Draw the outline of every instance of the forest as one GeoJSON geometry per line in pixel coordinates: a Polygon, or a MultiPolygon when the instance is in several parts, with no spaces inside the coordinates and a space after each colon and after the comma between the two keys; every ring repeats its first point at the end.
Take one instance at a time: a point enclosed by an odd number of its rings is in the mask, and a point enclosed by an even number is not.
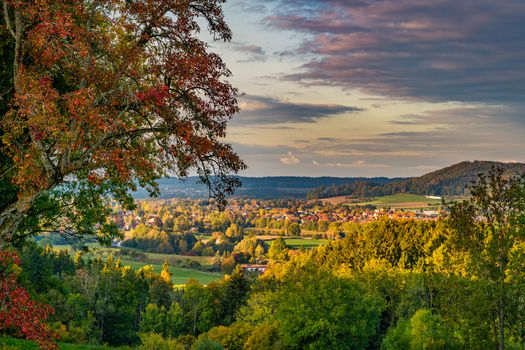
{"type": "MultiPolygon", "coordinates": [[[[224,0],[0,0],[0,349],[91,350],[125,349],[148,350],[379,349],[383,350],[462,349],[525,349],[525,181],[523,163],[466,162],[409,180],[376,178],[378,184],[358,183],[315,190],[310,198],[347,194],[367,197],[389,193],[462,194],[461,200],[443,201],[440,214],[416,218],[416,213],[296,201],[287,197],[272,208],[249,198],[236,202],[230,198],[242,184],[238,174],[248,168],[233,146],[244,146],[245,155],[257,154],[252,132],[265,131],[262,148],[271,150],[272,165],[283,172],[326,169],[390,169],[394,165],[354,158],[355,154],[391,155],[378,139],[401,140],[419,133],[412,131],[384,133],[395,125],[415,125],[429,115],[405,114],[367,134],[377,138],[348,140],[320,135],[316,124],[324,118],[365,112],[384,103],[348,106],[326,101],[308,103],[309,96],[295,103],[274,98],[273,84],[262,83],[273,95],[248,96],[232,84],[233,74],[215,48],[250,54],[251,61],[265,62],[265,50],[255,45],[239,45],[226,20],[224,0]],[[163,177],[196,178],[203,188],[206,205],[184,199],[173,209],[165,201],[151,217],[144,209],[152,203],[136,203],[132,195],[141,188],[150,196],[160,196],[163,177]],[[315,125],[307,141],[280,135],[296,149],[270,138],[297,125],[315,125]],[[181,283],[172,264],[185,264],[207,280],[191,278],[181,283]],[[230,134],[231,118],[241,113],[243,105],[247,122],[230,134]],[[309,249],[289,243],[303,234],[309,249]],[[201,261],[211,262],[213,272],[196,270],[201,261]],[[251,143],[243,145],[228,138],[241,135],[251,143]],[[239,218],[228,205],[237,205],[239,218]],[[317,152],[321,143],[330,146],[317,152]],[[255,125],[253,111],[259,111],[255,125]]],[[[324,2],[308,2],[308,21],[294,14],[295,26],[315,27],[312,20],[324,2]]],[[[406,32],[428,27],[424,21],[395,23],[371,16],[406,32]]],[[[411,147],[396,153],[428,158],[428,154],[413,152],[427,141],[404,142],[411,147]]],[[[327,37],[317,37],[314,45],[321,55],[327,42],[336,52],[341,48],[327,37]]],[[[283,16],[267,16],[264,25],[288,26],[283,16]]],[[[269,2],[282,11],[303,2],[269,2]]],[[[293,177],[294,191],[308,188],[301,177],[293,177]]],[[[455,131],[450,125],[429,124],[428,130],[455,131]]],[[[368,97],[382,100],[385,83],[368,97]]],[[[323,25],[323,31],[340,30],[340,20],[333,25],[323,25]]],[[[485,110],[466,126],[487,120],[485,110]]],[[[427,67],[457,67],[446,62],[432,62],[427,67]]],[[[305,69],[327,62],[319,59],[300,66],[305,69]]],[[[378,75],[368,69],[354,69],[373,79],[378,75]]],[[[363,54],[351,54],[337,60],[338,65],[363,54]]],[[[286,186],[279,175],[267,180],[286,186]]],[[[277,60],[291,56],[287,46],[277,60]]],[[[337,9],[345,1],[326,2],[337,9]]],[[[292,81],[291,76],[278,74],[280,80],[292,81]]],[[[302,43],[298,52],[311,53],[302,43]]],[[[343,91],[345,102],[354,91],[343,91]]],[[[371,45],[378,39],[357,40],[371,45]]],[[[355,7],[361,10],[366,2],[356,2],[355,7]]],[[[395,5],[387,11],[402,12],[395,5]]],[[[395,51],[396,60],[406,55],[395,51]]],[[[320,177],[317,184],[332,180],[320,177]]]]}
{"type": "Polygon", "coordinates": [[[373,179],[366,181],[359,181],[351,183],[321,187],[308,192],[306,198],[313,199],[340,196],[347,196],[355,198],[365,198],[399,194],[400,193],[407,193],[423,195],[446,196],[462,196],[466,194],[469,186],[475,181],[480,173],[486,173],[494,166],[504,169],[506,175],[521,175],[525,170],[525,165],[517,163],[506,163],[486,161],[465,161],[450,166],[418,177],[406,179],[395,179],[386,183],[377,182],[373,179]]]}
{"type": "MultiPolygon", "coordinates": [[[[16,274],[17,283],[34,297],[35,301],[55,311],[42,315],[39,339],[43,347],[52,348],[54,336],[70,343],[135,347],[139,349],[408,349],[478,349],[497,348],[501,342],[509,349],[522,349],[525,340],[523,310],[525,232],[522,223],[525,218],[525,180],[521,178],[503,178],[503,171],[495,169],[471,188],[472,194],[469,200],[450,204],[448,217],[433,221],[403,220],[383,218],[369,223],[351,226],[345,237],[308,251],[290,250],[282,239],[273,241],[269,250],[259,253],[270,261],[264,274],[245,271],[239,266],[219,281],[203,285],[194,280],[181,287],[173,287],[167,261],[159,274],[147,266],[136,270],[122,264],[119,258],[110,256],[104,260],[81,251],[74,255],[26,241],[13,251],[20,259],[14,260],[3,254],[3,275],[16,274]]],[[[6,335],[25,335],[25,328],[17,329],[4,324],[2,328],[6,335]]]]}

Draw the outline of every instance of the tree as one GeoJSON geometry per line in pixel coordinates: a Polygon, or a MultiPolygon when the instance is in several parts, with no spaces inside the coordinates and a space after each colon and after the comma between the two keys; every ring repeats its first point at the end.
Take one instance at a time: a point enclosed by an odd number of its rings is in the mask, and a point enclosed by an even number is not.
{"type": "Polygon", "coordinates": [[[234,322],[236,314],[240,307],[245,304],[251,286],[250,282],[244,273],[244,270],[239,266],[237,266],[231,276],[225,280],[223,285],[224,291],[224,295],[222,299],[222,313],[221,317],[223,325],[228,325],[234,322]]]}
{"type": "Polygon", "coordinates": [[[156,304],[148,304],[145,310],[141,315],[140,328],[141,333],[154,333],[164,335],[165,331],[165,325],[166,311],[163,306],[159,308],[156,304]]]}
{"type": "Polygon", "coordinates": [[[193,350],[223,350],[223,348],[220,343],[217,342],[206,337],[199,337],[196,342],[195,342],[191,348],[193,350]]]}
{"type": "Polygon", "coordinates": [[[211,298],[210,291],[203,286],[196,280],[191,279],[187,282],[180,300],[180,305],[184,311],[184,317],[187,323],[187,331],[193,335],[196,335],[207,330],[212,327],[213,311],[213,302],[211,298]]]}
{"type": "Polygon", "coordinates": [[[47,349],[57,349],[54,339],[56,336],[43,321],[53,312],[52,308],[47,305],[37,303],[32,300],[27,290],[19,285],[16,276],[15,269],[20,263],[18,256],[14,253],[6,251],[0,251],[0,301],[0,332],[5,331],[10,331],[29,339],[38,341],[41,347],[47,349]]]}
{"type": "Polygon", "coordinates": [[[224,140],[227,120],[238,111],[237,92],[225,79],[231,74],[218,55],[209,52],[207,44],[197,37],[203,19],[215,40],[230,41],[231,33],[222,14],[222,0],[191,0],[182,2],[167,0],[144,1],[2,0],[0,29],[2,66],[0,70],[0,213],[0,244],[5,244],[40,231],[53,230],[77,235],[98,233],[100,240],[107,240],[117,232],[106,220],[108,213],[106,198],[111,195],[126,208],[134,206],[129,191],[143,185],[152,195],[159,192],[154,180],[165,175],[186,176],[193,168],[221,206],[225,202],[225,194],[232,193],[240,181],[230,175],[246,167],[224,140]]]}
{"type": "Polygon", "coordinates": [[[494,168],[486,175],[480,174],[477,183],[470,187],[470,196],[466,201],[449,204],[450,212],[450,225],[454,232],[451,238],[452,248],[458,253],[466,255],[462,269],[466,275],[488,281],[492,285],[489,305],[495,305],[494,313],[497,326],[497,343],[500,350],[505,349],[505,330],[508,308],[508,299],[513,286],[523,280],[522,273],[525,269],[525,177],[504,178],[503,169],[494,168]]]}
{"type": "Polygon", "coordinates": [[[428,309],[418,309],[415,313],[409,320],[400,320],[396,326],[391,328],[383,341],[382,347],[386,350],[413,350],[426,349],[430,350],[435,349],[456,349],[460,347],[454,341],[453,333],[440,315],[434,314],[428,309]]]}
{"type": "Polygon", "coordinates": [[[274,239],[270,245],[270,247],[268,253],[269,258],[275,260],[286,260],[287,256],[288,248],[283,238],[279,237],[275,239],[274,239]]]}
{"type": "Polygon", "coordinates": [[[167,283],[171,285],[172,275],[172,274],[169,269],[170,266],[169,265],[168,259],[165,259],[165,260],[162,266],[162,270],[159,277],[167,283]]]}
{"type": "Polygon", "coordinates": [[[298,223],[292,222],[294,223],[289,224],[286,229],[286,234],[289,236],[299,236],[301,233],[301,229],[298,223]]]}
{"type": "Polygon", "coordinates": [[[256,293],[251,296],[246,306],[240,310],[238,321],[256,325],[268,324],[277,326],[278,341],[284,349],[366,349],[371,337],[377,332],[381,314],[384,309],[384,301],[374,294],[365,292],[357,282],[345,277],[338,277],[331,272],[314,265],[310,265],[287,276],[283,284],[274,292],[270,291],[256,293]]]}

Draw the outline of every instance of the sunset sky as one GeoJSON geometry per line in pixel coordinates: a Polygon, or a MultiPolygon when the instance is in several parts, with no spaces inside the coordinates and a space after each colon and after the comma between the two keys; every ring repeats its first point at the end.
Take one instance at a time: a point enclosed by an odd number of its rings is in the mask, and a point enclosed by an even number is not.
{"type": "Polygon", "coordinates": [[[361,0],[330,0],[322,1],[288,0],[261,1],[249,0],[230,0],[225,7],[226,18],[233,31],[233,41],[227,44],[213,43],[214,50],[221,54],[233,73],[232,82],[246,95],[239,100],[243,111],[230,122],[228,139],[250,168],[241,175],[259,176],[272,175],[327,176],[410,176],[419,175],[464,160],[525,161],[525,0],[444,0],[432,1],[410,0],[381,1],[361,0]]]}

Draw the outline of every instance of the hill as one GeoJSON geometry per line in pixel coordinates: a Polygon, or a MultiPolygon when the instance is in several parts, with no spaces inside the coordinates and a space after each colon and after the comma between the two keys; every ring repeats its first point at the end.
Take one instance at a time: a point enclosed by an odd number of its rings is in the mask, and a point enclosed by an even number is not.
{"type": "MultiPolygon", "coordinates": [[[[371,178],[361,177],[352,178],[330,177],[299,177],[277,176],[275,177],[239,177],[242,185],[235,193],[235,197],[246,197],[258,199],[303,198],[305,198],[308,192],[320,187],[327,188],[336,187],[345,184],[351,184],[361,182],[371,182],[379,184],[385,184],[394,181],[401,180],[382,177],[371,178]]],[[[172,198],[208,198],[208,191],[206,187],[199,183],[198,177],[190,177],[184,180],[173,178],[165,178],[158,180],[160,191],[159,198],[167,199],[172,198]]],[[[149,198],[147,193],[144,189],[140,189],[132,194],[137,199],[149,198]]]]}
{"type": "Polygon", "coordinates": [[[349,196],[358,198],[383,196],[404,193],[423,195],[449,196],[464,195],[468,186],[477,179],[479,173],[486,173],[494,166],[503,169],[506,176],[520,175],[525,173],[525,164],[521,163],[505,163],[489,161],[466,161],[417,177],[412,178],[400,179],[385,183],[379,183],[372,181],[357,182],[344,184],[339,186],[321,187],[309,192],[306,196],[310,199],[326,198],[336,196],[349,196]]]}

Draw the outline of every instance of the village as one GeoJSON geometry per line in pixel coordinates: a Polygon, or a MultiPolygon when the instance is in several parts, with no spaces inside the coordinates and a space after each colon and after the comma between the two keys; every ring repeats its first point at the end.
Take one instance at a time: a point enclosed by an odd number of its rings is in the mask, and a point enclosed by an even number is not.
{"type": "Polygon", "coordinates": [[[167,200],[149,200],[137,201],[137,208],[132,211],[121,210],[119,206],[115,206],[113,219],[119,228],[125,232],[132,230],[141,224],[171,232],[211,233],[217,231],[225,231],[232,223],[241,227],[255,230],[261,233],[281,233],[286,236],[286,229],[293,224],[299,225],[302,235],[307,236],[327,232],[331,224],[340,225],[347,223],[365,223],[383,218],[398,219],[435,220],[441,216],[440,208],[398,208],[378,207],[371,205],[362,206],[345,204],[333,204],[319,201],[283,200],[232,199],[223,212],[219,211],[214,204],[204,200],[186,199],[171,199],[167,200]]]}

